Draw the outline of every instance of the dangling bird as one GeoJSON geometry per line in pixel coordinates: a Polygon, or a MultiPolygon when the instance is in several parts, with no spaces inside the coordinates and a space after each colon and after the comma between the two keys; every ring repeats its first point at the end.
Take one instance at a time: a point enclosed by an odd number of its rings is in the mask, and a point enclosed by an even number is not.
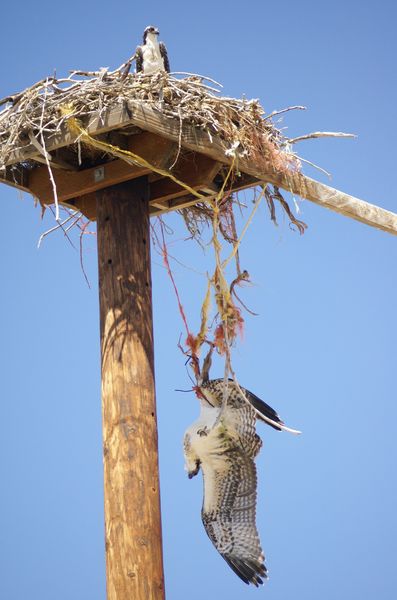
{"type": "Polygon", "coordinates": [[[202,510],[202,521],[208,535],[215,547],[236,574],[247,584],[251,583],[256,586],[263,583],[263,578],[267,578],[267,571],[256,525],[257,474],[254,461],[260,450],[262,442],[255,429],[257,419],[264,421],[277,430],[283,430],[295,433],[301,432],[286,427],[274,409],[243,387],[244,399],[235,383],[229,379],[227,386],[224,407],[223,403],[225,384],[223,379],[205,381],[197,390],[200,398],[201,412],[199,419],[186,431],[184,441],[186,468],[189,478],[195,477],[202,468],[204,483],[204,496],[202,510]]]}
{"type": "Polygon", "coordinates": [[[136,52],[136,73],[142,72],[146,74],[150,74],[159,71],[163,71],[170,72],[170,68],[167,50],[163,42],[158,41],[159,30],[153,26],[149,26],[144,30],[143,37],[143,45],[137,47],[136,52]]]}

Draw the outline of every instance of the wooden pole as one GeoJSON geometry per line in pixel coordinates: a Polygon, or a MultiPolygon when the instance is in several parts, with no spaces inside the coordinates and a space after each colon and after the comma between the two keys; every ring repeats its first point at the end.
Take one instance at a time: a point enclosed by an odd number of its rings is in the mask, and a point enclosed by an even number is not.
{"type": "Polygon", "coordinates": [[[102,398],[104,461],[105,529],[107,574],[107,600],[164,600],[160,502],[154,374],[149,223],[149,188],[146,176],[131,181],[97,191],[97,220],[102,376],[102,398]]]}

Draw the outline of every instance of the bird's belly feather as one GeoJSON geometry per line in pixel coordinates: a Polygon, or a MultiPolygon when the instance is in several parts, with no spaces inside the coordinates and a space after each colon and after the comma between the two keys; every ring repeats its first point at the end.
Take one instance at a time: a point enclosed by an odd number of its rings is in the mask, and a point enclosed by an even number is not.
{"type": "Polygon", "coordinates": [[[143,69],[145,73],[150,73],[157,70],[164,68],[163,60],[158,47],[149,46],[145,46],[142,51],[143,57],[143,69]]]}

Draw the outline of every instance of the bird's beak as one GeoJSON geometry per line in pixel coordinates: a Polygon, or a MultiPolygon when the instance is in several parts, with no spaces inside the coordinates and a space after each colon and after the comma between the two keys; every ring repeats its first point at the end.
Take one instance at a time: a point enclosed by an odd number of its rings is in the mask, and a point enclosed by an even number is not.
{"type": "Polygon", "coordinates": [[[157,35],[161,34],[160,33],[159,29],[156,28],[153,33],[155,33],[157,35]]]}

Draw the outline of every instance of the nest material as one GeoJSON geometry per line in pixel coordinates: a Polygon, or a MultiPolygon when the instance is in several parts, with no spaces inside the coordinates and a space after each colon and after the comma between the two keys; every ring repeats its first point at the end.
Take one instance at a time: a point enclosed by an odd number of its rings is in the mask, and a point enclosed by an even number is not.
{"type": "Polygon", "coordinates": [[[137,101],[158,111],[164,116],[191,124],[207,132],[210,139],[215,134],[225,142],[231,153],[254,158],[260,157],[269,162],[278,170],[298,169],[300,163],[294,155],[286,151],[286,139],[273,123],[271,115],[267,115],[258,100],[235,99],[221,96],[219,89],[215,87],[216,82],[194,75],[182,79],[160,72],[153,75],[132,74],[124,75],[121,70],[111,72],[104,70],[94,73],[73,72],[71,76],[65,79],[50,77],[15,95],[0,100],[0,104],[8,104],[0,113],[0,169],[6,165],[11,153],[33,142],[43,143],[43,136],[57,132],[71,116],[82,120],[95,115],[103,115],[105,111],[121,105],[128,111],[128,101],[137,101]],[[67,114],[61,109],[67,106],[73,110],[67,114]]]}
{"type": "MultiPolygon", "coordinates": [[[[94,73],[73,72],[67,79],[46,78],[20,93],[1,100],[0,104],[8,104],[0,114],[0,169],[5,167],[11,153],[31,144],[46,158],[50,179],[52,175],[45,143],[46,136],[59,132],[66,123],[84,144],[85,158],[80,156],[81,144],[73,144],[66,149],[68,153],[66,164],[71,161],[70,153],[74,153],[73,166],[83,169],[87,166],[87,151],[98,151],[108,159],[118,156],[129,162],[139,161],[141,157],[92,137],[84,129],[90,117],[102,118],[110,110],[121,106],[128,114],[130,101],[155,109],[164,117],[179,121],[182,135],[182,124],[189,124],[207,133],[210,142],[215,135],[222,140],[226,154],[232,158],[231,165],[220,170],[218,176],[219,193],[213,198],[200,195],[196,205],[180,211],[192,237],[199,241],[203,239],[203,229],[209,226],[216,259],[213,276],[209,280],[201,314],[201,325],[197,336],[190,332],[179,300],[179,306],[187,331],[186,345],[198,378],[200,348],[206,342],[210,347],[209,358],[214,348],[225,357],[229,372],[233,373],[230,360],[230,350],[243,326],[243,317],[236,301],[248,311],[237,295],[235,289],[238,284],[249,279],[248,271],[240,268],[239,249],[240,243],[262,197],[266,197],[273,222],[275,219],[274,199],[280,202],[292,222],[303,233],[305,225],[296,220],[276,188],[272,193],[268,186],[263,187],[249,218],[239,236],[233,211],[239,200],[232,195],[234,177],[238,176],[238,157],[269,163],[277,171],[299,170],[301,161],[289,150],[289,143],[272,120],[274,113],[267,115],[258,100],[235,99],[222,96],[212,80],[194,75],[182,79],[160,72],[153,75],[133,75],[119,69],[113,72],[105,70],[94,73]],[[236,275],[229,286],[224,272],[227,265],[233,258],[236,265],[236,275]],[[211,292],[215,300],[216,312],[213,327],[209,321],[211,292]],[[227,259],[221,258],[222,239],[233,247],[227,259]]],[[[72,213],[64,222],[60,222],[55,183],[53,179],[57,227],[62,228],[72,219],[79,221],[79,215],[72,213]]],[[[162,252],[167,269],[176,289],[168,259],[163,229],[162,252]]],[[[171,167],[160,174],[175,179],[171,167]]],[[[124,131],[127,135],[133,134],[130,124],[124,131]]],[[[182,187],[187,187],[183,182],[177,181],[182,187]]]]}

